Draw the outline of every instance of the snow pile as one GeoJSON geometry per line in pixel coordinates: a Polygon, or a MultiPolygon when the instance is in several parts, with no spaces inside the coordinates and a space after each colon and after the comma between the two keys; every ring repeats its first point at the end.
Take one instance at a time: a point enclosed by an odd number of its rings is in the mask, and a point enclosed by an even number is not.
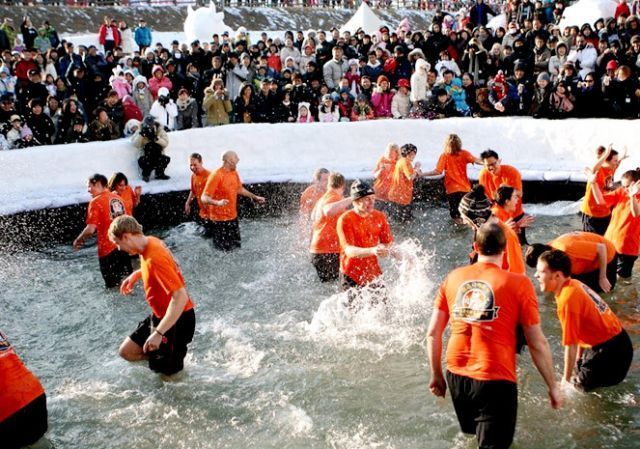
{"type": "Polygon", "coordinates": [[[203,42],[207,42],[211,40],[214,33],[221,35],[225,31],[231,34],[233,30],[224,23],[224,12],[216,12],[215,3],[211,2],[209,7],[201,7],[194,11],[189,5],[187,11],[187,16],[184,23],[184,31],[187,41],[191,42],[197,39],[203,42]]]}
{"type": "Polygon", "coordinates": [[[362,29],[367,34],[374,34],[385,24],[371,9],[366,2],[363,2],[351,19],[339,30],[341,34],[348,31],[354,34],[358,29],[362,29]]]}
{"type": "MultiPolygon", "coordinates": [[[[513,165],[520,169],[525,180],[570,181],[584,181],[583,168],[593,163],[596,145],[613,143],[619,150],[625,145],[632,149],[630,158],[625,161],[617,174],[640,165],[635,122],[619,120],[577,120],[549,121],[524,118],[504,118],[482,119],[458,118],[442,120],[384,120],[348,123],[279,124],[241,124],[190,130],[170,133],[170,144],[166,152],[172,159],[167,171],[171,180],[142,183],[145,194],[189,189],[188,155],[193,152],[202,153],[206,168],[219,167],[221,154],[228,149],[237,150],[241,159],[239,170],[243,182],[304,182],[309,180],[314,170],[321,166],[342,172],[348,178],[363,177],[370,178],[373,167],[389,142],[414,143],[418,148],[417,160],[421,161],[425,170],[434,167],[448,133],[456,133],[461,137],[464,147],[477,155],[488,148],[496,149],[505,164],[513,165]]],[[[89,197],[85,190],[86,178],[96,172],[109,176],[116,171],[123,171],[134,185],[141,184],[137,162],[138,152],[126,138],[117,141],[40,147],[22,150],[0,152],[0,215],[43,208],[56,207],[88,201],[89,197]]],[[[470,177],[477,178],[478,168],[470,170],[470,177]]]]}
{"type": "Polygon", "coordinates": [[[613,17],[618,3],[614,0],[580,0],[564,10],[562,21],[559,23],[560,29],[571,26],[576,26],[580,27],[586,23],[593,25],[595,21],[601,18],[607,19],[613,17]]]}

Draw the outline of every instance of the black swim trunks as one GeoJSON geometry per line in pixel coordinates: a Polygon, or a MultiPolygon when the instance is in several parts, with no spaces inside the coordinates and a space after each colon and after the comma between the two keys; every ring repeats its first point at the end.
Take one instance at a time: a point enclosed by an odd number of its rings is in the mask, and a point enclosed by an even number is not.
{"type": "Polygon", "coordinates": [[[123,251],[116,249],[107,255],[99,259],[100,270],[104,280],[106,288],[111,288],[119,286],[120,282],[125,278],[132,273],[131,256],[123,251]]]}

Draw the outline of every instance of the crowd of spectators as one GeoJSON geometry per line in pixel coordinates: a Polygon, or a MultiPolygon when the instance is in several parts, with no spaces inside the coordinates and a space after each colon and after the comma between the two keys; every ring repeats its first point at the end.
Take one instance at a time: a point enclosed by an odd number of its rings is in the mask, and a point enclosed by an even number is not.
{"type": "Polygon", "coordinates": [[[545,118],[589,117],[637,118],[640,111],[640,20],[633,12],[637,5],[622,0],[615,16],[577,27],[557,27],[562,2],[549,3],[513,0],[503,6],[507,16],[507,28],[488,29],[485,24],[496,12],[479,0],[455,16],[437,12],[428,30],[413,30],[405,19],[395,31],[384,26],[371,35],[361,31],[340,33],[338,29],[285,32],[283,37],[263,35],[254,43],[242,26],[234,36],[213,34],[211,41],[152,45],[152,34],[142,19],[132,31],[123,20],[105,19],[99,31],[100,48],[79,46],[60,40],[55,30],[46,22],[37,30],[26,17],[18,32],[7,18],[0,26],[0,124],[3,147],[16,148],[59,143],[113,140],[136,133],[144,116],[152,115],[167,131],[235,123],[325,122],[382,119],[431,119],[468,116],[479,117],[517,115],[545,118]]]}

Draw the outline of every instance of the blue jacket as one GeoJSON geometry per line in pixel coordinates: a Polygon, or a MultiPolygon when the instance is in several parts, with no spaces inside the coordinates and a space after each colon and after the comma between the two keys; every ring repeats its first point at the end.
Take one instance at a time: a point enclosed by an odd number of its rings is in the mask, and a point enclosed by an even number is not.
{"type": "Polygon", "coordinates": [[[138,46],[145,47],[149,47],[152,42],[152,38],[151,31],[146,27],[136,27],[134,35],[134,39],[138,46]]]}

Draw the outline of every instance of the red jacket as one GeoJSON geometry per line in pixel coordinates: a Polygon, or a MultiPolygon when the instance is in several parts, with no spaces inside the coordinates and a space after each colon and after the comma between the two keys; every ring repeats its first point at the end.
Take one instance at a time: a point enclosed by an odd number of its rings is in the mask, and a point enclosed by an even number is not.
{"type": "MultiPolygon", "coordinates": [[[[117,27],[115,26],[109,25],[112,30],[112,32],[114,40],[114,44],[116,47],[120,45],[121,38],[120,37],[120,33],[117,27]]],[[[104,24],[100,27],[99,34],[99,44],[104,45],[106,41],[107,27],[108,26],[104,24]]]]}

